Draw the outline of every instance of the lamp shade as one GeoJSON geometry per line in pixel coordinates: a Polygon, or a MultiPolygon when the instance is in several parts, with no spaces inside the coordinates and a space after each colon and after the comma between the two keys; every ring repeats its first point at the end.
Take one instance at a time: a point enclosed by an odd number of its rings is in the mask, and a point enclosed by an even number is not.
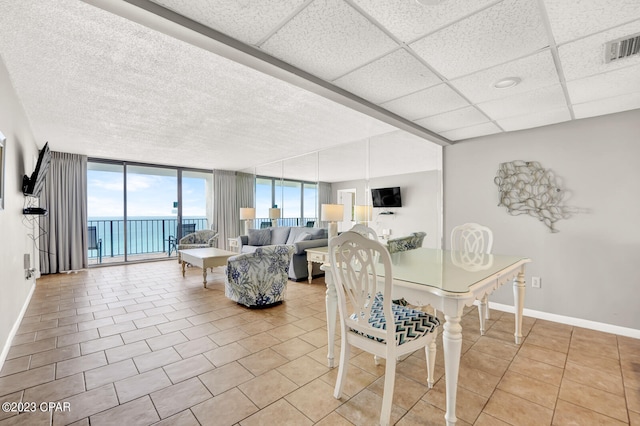
{"type": "Polygon", "coordinates": [[[372,220],[372,207],[367,205],[356,205],[355,208],[355,218],[357,222],[367,222],[372,220]]]}
{"type": "Polygon", "coordinates": [[[240,219],[243,220],[255,219],[256,215],[256,213],[255,208],[240,208],[240,219]]]}
{"type": "Polygon", "coordinates": [[[321,204],[321,220],[325,221],[334,222],[342,221],[344,214],[344,205],[340,204],[321,204]]]}
{"type": "Polygon", "coordinates": [[[269,218],[272,219],[279,219],[281,216],[281,209],[279,208],[270,208],[269,211],[269,218]]]}

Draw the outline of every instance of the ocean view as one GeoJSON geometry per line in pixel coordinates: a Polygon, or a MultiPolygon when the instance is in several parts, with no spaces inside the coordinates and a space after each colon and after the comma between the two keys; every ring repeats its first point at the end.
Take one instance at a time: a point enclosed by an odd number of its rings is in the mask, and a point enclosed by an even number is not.
{"type": "MultiPolygon", "coordinates": [[[[135,254],[169,252],[169,238],[177,236],[177,218],[173,216],[135,216],[127,218],[127,254],[135,254]]],[[[89,217],[88,222],[89,227],[95,226],[98,240],[102,240],[102,256],[121,256],[125,254],[125,222],[123,217],[89,217]]],[[[182,224],[194,224],[196,230],[209,228],[208,220],[203,217],[185,217],[182,224]]],[[[97,257],[96,250],[89,250],[89,257],[97,257]]]]}

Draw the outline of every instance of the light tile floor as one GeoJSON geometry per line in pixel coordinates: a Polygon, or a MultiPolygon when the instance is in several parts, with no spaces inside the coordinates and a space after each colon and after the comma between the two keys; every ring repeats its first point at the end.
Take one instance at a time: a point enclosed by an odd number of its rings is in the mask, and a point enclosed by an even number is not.
{"type": "MultiPolygon", "coordinates": [[[[37,287],[0,374],[0,402],[36,403],[36,411],[19,414],[0,412],[0,425],[63,425],[145,425],[157,423],[169,425],[373,425],[377,423],[384,379],[384,361],[377,367],[368,353],[354,352],[343,399],[338,401],[332,396],[337,370],[326,368],[325,289],[323,278],[314,279],[313,284],[289,282],[285,304],[265,310],[248,310],[225,298],[222,268],[209,275],[208,289],[203,289],[201,269],[189,268],[184,279],[175,260],[132,265],[102,267],[75,274],[48,275],[38,280],[37,287]],[[41,402],[67,402],[71,411],[41,412],[41,402]]],[[[464,338],[457,411],[459,425],[593,425],[640,424],[640,340],[529,318],[524,321],[525,342],[519,347],[512,341],[513,315],[493,311],[486,336],[479,336],[477,310],[469,307],[462,321],[464,338]]],[[[427,389],[424,351],[416,352],[398,365],[392,420],[399,425],[443,425],[445,394],[442,353],[439,349],[436,369],[437,381],[433,389],[427,389]]]]}

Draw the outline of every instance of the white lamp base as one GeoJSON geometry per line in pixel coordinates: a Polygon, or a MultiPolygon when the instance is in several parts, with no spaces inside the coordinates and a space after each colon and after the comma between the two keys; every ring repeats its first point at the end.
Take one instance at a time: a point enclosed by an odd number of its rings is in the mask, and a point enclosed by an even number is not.
{"type": "Polygon", "coordinates": [[[329,222],[328,227],[328,238],[330,239],[337,236],[337,222],[329,222]]]}
{"type": "Polygon", "coordinates": [[[250,224],[249,225],[250,220],[244,220],[244,235],[248,235],[249,234],[250,224]]]}
{"type": "Polygon", "coordinates": [[[272,219],[272,227],[277,227],[278,225],[278,220],[276,219],[272,219]]]}

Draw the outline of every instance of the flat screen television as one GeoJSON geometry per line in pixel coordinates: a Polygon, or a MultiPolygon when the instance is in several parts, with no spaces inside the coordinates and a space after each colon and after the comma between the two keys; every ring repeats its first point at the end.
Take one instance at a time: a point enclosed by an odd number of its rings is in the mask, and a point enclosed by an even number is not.
{"type": "Polygon", "coordinates": [[[372,194],[372,203],[373,207],[384,208],[398,207],[402,207],[402,204],[400,187],[390,187],[388,188],[379,188],[371,190],[372,194]]]}
{"type": "Polygon", "coordinates": [[[51,157],[51,153],[48,146],[48,141],[40,152],[39,155],[36,166],[31,176],[24,175],[22,189],[25,196],[39,197],[44,185],[45,179],[50,165],[51,157]]]}

